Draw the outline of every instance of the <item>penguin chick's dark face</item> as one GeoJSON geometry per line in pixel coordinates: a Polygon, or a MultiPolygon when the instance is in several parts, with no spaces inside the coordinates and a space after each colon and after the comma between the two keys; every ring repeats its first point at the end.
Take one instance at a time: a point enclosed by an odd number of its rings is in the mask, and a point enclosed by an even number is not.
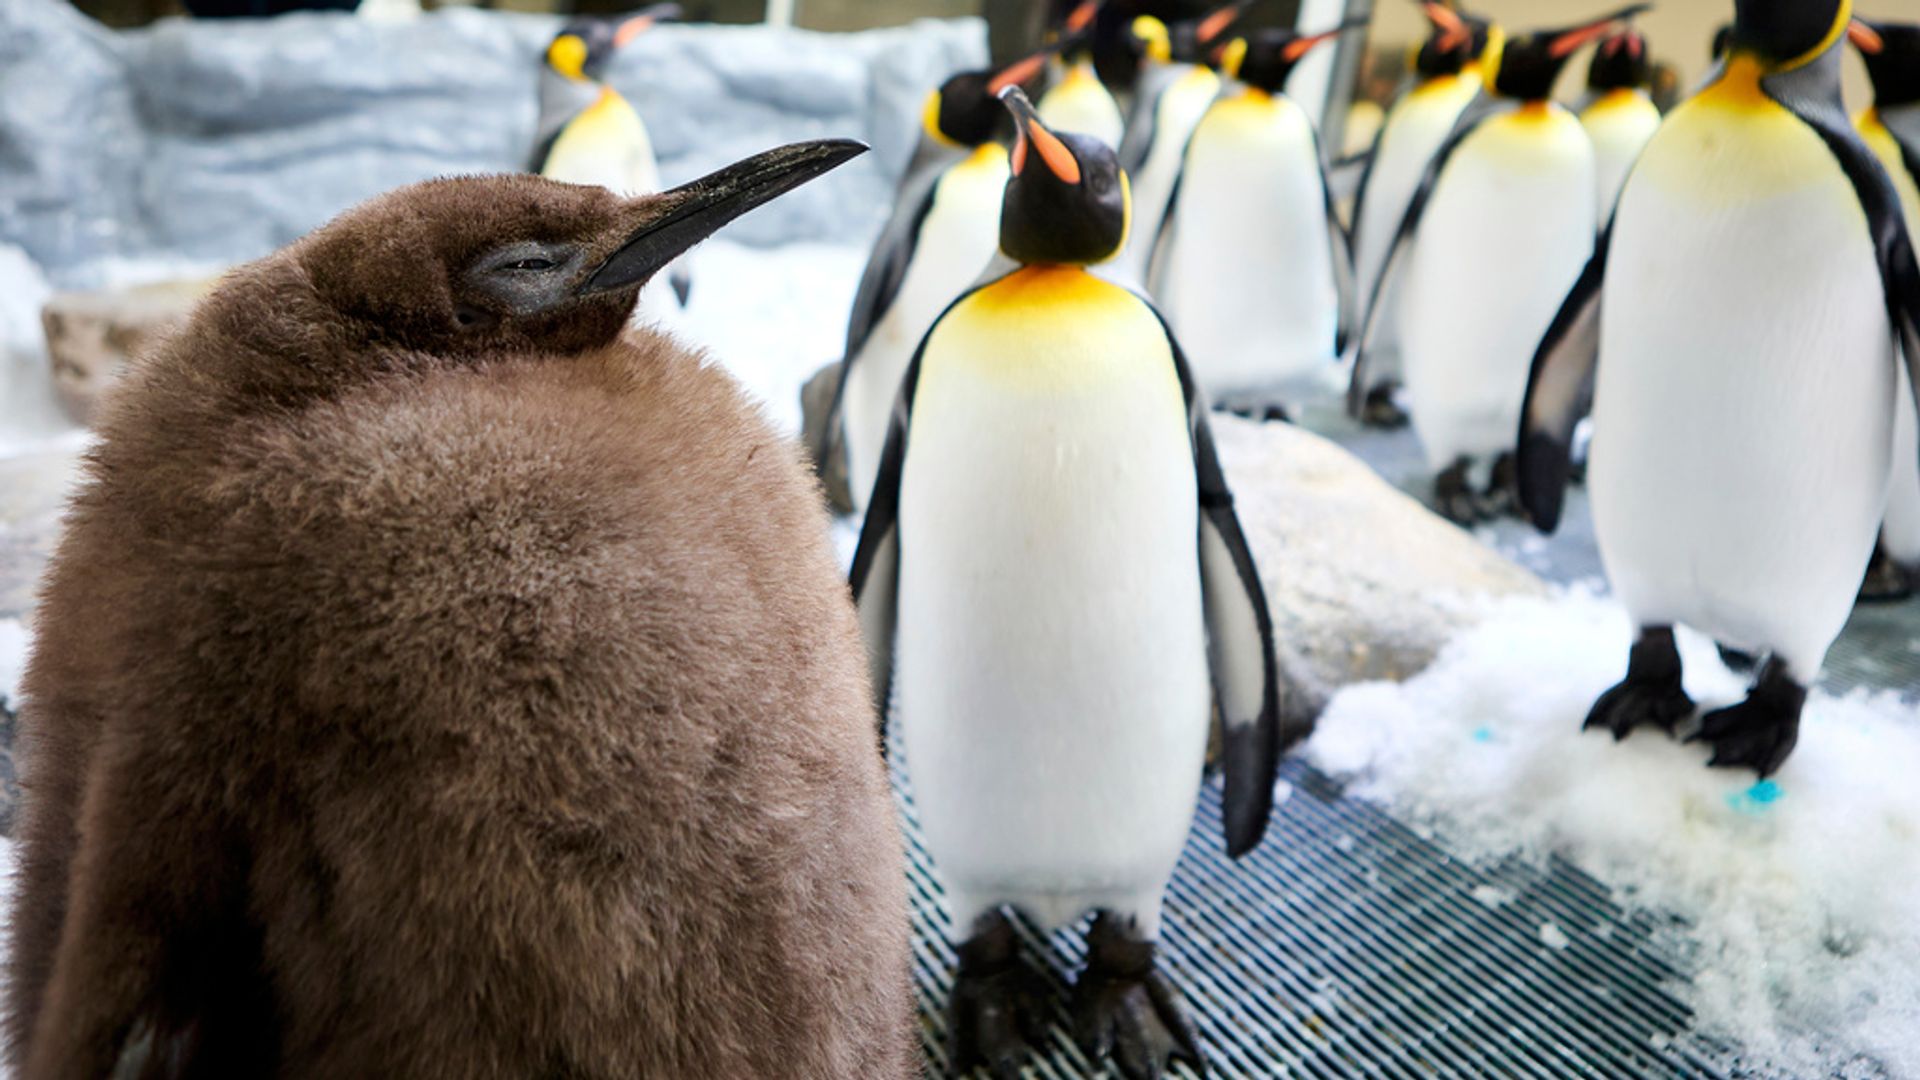
{"type": "Polygon", "coordinates": [[[660,194],[626,200],[600,187],[565,184],[523,174],[428,181],[387,194],[346,213],[292,249],[322,302],[351,325],[357,337],[447,358],[530,351],[578,351],[612,342],[635,308],[639,287],[668,262],[735,217],[864,152],[865,145],[845,139],[782,146],[660,194]]]}
{"type": "Polygon", "coordinates": [[[1896,108],[1920,103],[1920,25],[1876,22],[1871,23],[1855,18],[1849,28],[1849,36],[1863,57],[1873,86],[1875,107],[1881,109],[1896,108]]]}
{"type": "Polygon", "coordinates": [[[1650,4],[1637,4],[1591,22],[1568,28],[1534,32],[1507,43],[1502,53],[1494,84],[1495,91],[1505,97],[1526,101],[1546,100],[1551,96],[1553,85],[1573,54],[1586,44],[1604,36],[1619,23],[1650,8],[1650,4]]]}
{"type": "Polygon", "coordinates": [[[1644,37],[1634,30],[1629,28],[1604,38],[1597,47],[1588,72],[1588,87],[1597,92],[1643,88],[1651,85],[1652,73],[1650,57],[1644,37]]]}
{"type": "Polygon", "coordinates": [[[1735,18],[1730,41],[1730,49],[1750,52],[1771,70],[1797,67],[1818,55],[1844,32],[1850,15],[1850,0],[1735,0],[1735,18]]]}
{"type": "Polygon", "coordinates": [[[615,19],[583,18],[570,21],[550,43],[545,55],[548,66],[571,80],[600,81],[613,54],[657,23],[680,17],[678,4],[656,4],[626,17],[615,19]]]}
{"type": "Polygon", "coordinates": [[[1017,86],[1002,90],[1001,99],[1014,116],[1017,134],[1010,160],[1012,174],[1004,191],[1000,233],[1000,249],[1009,257],[1026,264],[1092,264],[1111,258],[1125,243],[1130,220],[1130,198],[1127,183],[1113,150],[1097,139],[1079,135],[1054,133],[1041,124],[1030,101],[1017,86]]]}

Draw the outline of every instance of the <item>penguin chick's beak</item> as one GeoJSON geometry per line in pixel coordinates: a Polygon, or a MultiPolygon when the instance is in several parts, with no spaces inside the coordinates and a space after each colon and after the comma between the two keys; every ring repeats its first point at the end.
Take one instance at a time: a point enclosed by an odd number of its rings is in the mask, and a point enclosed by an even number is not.
{"type": "Polygon", "coordinates": [[[1871,55],[1879,55],[1885,48],[1884,40],[1878,31],[1863,20],[1856,17],[1849,24],[1847,33],[1851,42],[1860,52],[1871,55]]]}
{"type": "Polygon", "coordinates": [[[647,198],[647,203],[665,202],[669,208],[633,232],[616,252],[589,275],[577,293],[585,295],[626,288],[645,281],[682,253],[740,215],[813,179],[866,152],[868,145],[852,139],[830,139],[786,145],[751,157],[689,183],[647,198]]]}
{"type": "Polygon", "coordinates": [[[999,92],[998,97],[1015,117],[1017,136],[1010,163],[1013,174],[1018,177],[1025,168],[1030,147],[1036,151],[1048,169],[1061,181],[1068,184],[1078,184],[1082,178],[1079,163],[1067,146],[1041,123],[1031,102],[1018,86],[1008,86],[999,92]]]}
{"type": "Polygon", "coordinates": [[[1285,45],[1282,50],[1282,58],[1289,62],[1297,61],[1314,47],[1349,30],[1359,28],[1367,24],[1365,19],[1348,20],[1336,28],[1318,34],[1299,37],[1285,45]]]}
{"type": "Polygon", "coordinates": [[[1554,37],[1549,47],[1549,56],[1556,60],[1565,58],[1586,44],[1603,36],[1615,26],[1652,8],[1652,3],[1635,4],[1586,25],[1563,32],[1554,37]]]}
{"type": "Polygon", "coordinates": [[[1434,0],[1426,0],[1421,6],[1430,23],[1442,33],[1438,45],[1444,51],[1449,52],[1468,42],[1471,37],[1471,31],[1463,19],[1452,9],[1434,0]]]}

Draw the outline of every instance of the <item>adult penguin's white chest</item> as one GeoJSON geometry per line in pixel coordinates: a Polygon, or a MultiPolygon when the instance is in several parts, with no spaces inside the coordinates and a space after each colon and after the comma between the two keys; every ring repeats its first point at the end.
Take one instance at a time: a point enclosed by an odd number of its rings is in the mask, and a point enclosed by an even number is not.
{"type": "Polygon", "coordinates": [[[1072,918],[1089,906],[1153,911],[1185,838],[1200,780],[1211,702],[1199,575],[1197,489],[1183,395],[1160,323],[1137,297],[1075,268],[1034,268],[1016,272],[959,303],[934,329],[921,363],[901,486],[896,711],[929,848],[961,920],[977,905],[1014,901],[1044,922],[1072,918]]]}
{"type": "Polygon", "coordinates": [[[1215,103],[1197,127],[1189,145],[1171,235],[1155,289],[1201,383],[1214,394],[1281,386],[1322,374],[1330,377],[1338,329],[1339,305],[1323,180],[1312,126],[1305,113],[1287,98],[1249,89],[1215,103]]]}
{"type": "Polygon", "coordinates": [[[1002,197],[1009,173],[1006,150],[997,144],[987,144],[951,168],[937,183],[931,204],[917,234],[912,256],[893,302],[873,326],[854,363],[843,401],[850,482],[857,504],[864,506],[881,459],[889,415],[913,353],[939,314],[977,280],[997,249],[1002,197]]]}
{"type": "MultiPolygon", "coordinates": [[[[1355,281],[1362,301],[1369,303],[1390,247],[1426,167],[1480,87],[1479,79],[1464,75],[1438,76],[1420,85],[1395,104],[1385,123],[1354,232],[1355,281]]],[[[1394,295],[1383,297],[1372,348],[1390,356],[1398,356],[1398,320],[1394,295]]]]}
{"type": "Polygon", "coordinates": [[[1100,81],[1090,60],[1082,60],[1070,65],[1060,81],[1044,94],[1036,109],[1041,120],[1051,130],[1089,135],[1114,148],[1118,147],[1124,133],[1124,118],[1111,92],[1100,81]]]}
{"type": "Polygon", "coordinates": [[[1170,81],[1154,102],[1154,135],[1145,160],[1131,180],[1135,212],[1127,247],[1114,264],[1115,280],[1131,287],[1144,286],[1147,262],[1166,213],[1169,198],[1180,175],[1188,140],[1219,92],[1220,79],[1210,68],[1188,64],[1185,72],[1170,81]]]}
{"type": "Polygon", "coordinates": [[[1401,309],[1402,354],[1413,423],[1433,468],[1445,468],[1461,456],[1482,459],[1512,449],[1532,356],[1565,296],[1592,253],[1595,235],[1593,150],[1578,121],[1557,105],[1535,103],[1485,121],[1452,154],[1437,182],[1405,266],[1401,309]]]}
{"type": "Polygon", "coordinates": [[[1678,109],[1647,146],[1624,191],[1614,229],[1603,301],[1590,479],[1598,540],[1614,588],[1642,622],[1685,622],[1738,647],[1777,650],[1801,681],[1811,681],[1850,610],[1879,526],[1887,490],[1895,379],[1884,293],[1864,213],[1842,168],[1813,129],[1761,94],[1754,73],[1736,60],[1731,76],[1678,109]]]}

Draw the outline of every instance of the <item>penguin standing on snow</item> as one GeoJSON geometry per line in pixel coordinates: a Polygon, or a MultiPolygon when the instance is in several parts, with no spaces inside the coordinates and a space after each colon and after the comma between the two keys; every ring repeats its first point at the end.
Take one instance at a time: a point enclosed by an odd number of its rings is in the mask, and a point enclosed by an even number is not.
{"type": "Polygon", "coordinates": [[[863,151],[841,140],[781,147],[671,191],[635,199],[524,175],[433,180],[373,199],[285,249],[227,275],[179,332],[133,366],[112,400],[45,584],[23,711],[25,814],[5,988],[9,1061],[18,1077],[338,1077],[918,1077],[899,833],[873,741],[859,633],[800,457],[724,373],[666,337],[628,328],[641,281],[727,221],[863,151]]]}
{"type": "Polygon", "coordinates": [[[1683,622],[1734,648],[1767,656],[1745,702],[1706,713],[1688,737],[1713,744],[1712,764],[1774,772],[1794,746],[1805,696],[1851,610],[1887,504],[1896,392],[1895,335],[1905,344],[1909,375],[1920,355],[1920,277],[1893,184],[1843,112],[1839,44],[1850,22],[1850,0],[1738,0],[1729,54],[1703,90],[1669,114],[1629,175],[1610,228],[1538,348],[1520,434],[1521,498],[1534,523],[1550,531],[1559,520],[1571,431],[1590,391],[1594,424],[1588,479],[1599,551],[1614,590],[1639,628],[1624,680],[1597,700],[1586,722],[1622,737],[1641,724],[1668,730],[1691,715],[1672,627],[1683,622]]]}
{"type": "MultiPolygon", "coordinates": [[[[1399,281],[1402,352],[1413,425],[1434,470],[1436,508],[1453,521],[1467,523],[1501,514],[1511,506],[1513,436],[1525,390],[1529,360],[1561,300],[1593,251],[1596,230],[1594,150],[1578,120],[1550,99],[1553,83],[1573,52],[1647,6],[1638,5],[1580,26],[1529,34],[1506,43],[1492,76],[1492,93],[1467,111],[1426,169],[1399,228],[1376,286],[1372,316],[1381,315],[1378,298],[1399,281]]],[[[1354,379],[1368,386],[1372,327],[1362,339],[1354,379]]]]}
{"type": "Polygon", "coordinates": [[[1360,182],[1353,213],[1356,299],[1378,308],[1366,384],[1353,378],[1349,390],[1349,412],[1366,424],[1382,427],[1403,427],[1408,418],[1393,399],[1403,379],[1397,287],[1373,299],[1390,246],[1428,163],[1445,142],[1462,113],[1482,93],[1485,85],[1483,58],[1499,39],[1498,29],[1485,20],[1462,14],[1453,7],[1430,0],[1420,5],[1431,26],[1428,38],[1413,54],[1414,84],[1393,104],[1381,126],[1360,182]]]}
{"type": "Polygon", "coordinates": [[[1145,288],[1147,264],[1181,170],[1187,143],[1195,127],[1218,95],[1221,81],[1206,59],[1213,43],[1228,30],[1247,4],[1240,0],[1200,19],[1168,25],[1149,15],[1136,18],[1132,31],[1145,44],[1147,69],[1139,79],[1126,132],[1119,147],[1119,163],[1131,180],[1135,212],[1126,247],[1110,265],[1107,277],[1136,290],[1145,288]]]}
{"type": "Polygon", "coordinates": [[[1287,29],[1265,30],[1226,45],[1222,72],[1244,84],[1238,92],[1225,94],[1206,112],[1188,143],[1178,186],[1169,203],[1150,278],[1152,292],[1188,352],[1201,385],[1216,399],[1277,390],[1284,397],[1330,375],[1344,346],[1351,281],[1350,253],[1336,213],[1312,120],[1282,92],[1287,77],[1311,49],[1349,28],[1345,27],[1306,36],[1287,29]]]}
{"type": "Polygon", "coordinates": [[[1597,220],[1604,225],[1611,214],[1621,186],[1644,145],[1662,121],[1650,94],[1652,67],[1646,39],[1634,28],[1628,27],[1603,39],[1597,47],[1589,71],[1587,85],[1590,98],[1578,115],[1595,149],[1597,188],[1597,220]]]}
{"type": "Polygon", "coordinates": [[[1111,91],[1102,83],[1095,69],[1092,29],[1095,20],[1101,11],[1103,0],[1086,0],[1070,12],[1060,31],[1060,59],[1064,72],[1042,97],[1038,108],[1042,121],[1055,131],[1092,136],[1112,148],[1119,147],[1125,132],[1124,116],[1111,91]]]}
{"type": "Polygon", "coordinates": [[[815,462],[827,462],[836,436],[844,442],[850,498],[856,511],[864,507],[879,467],[892,406],[915,348],[941,312],[980,277],[995,253],[1002,195],[1009,175],[1006,148],[997,141],[1007,117],[995,95],[1003,87],[1025,83],[1039,74],[1049,53],[1042,52],[995,71],[966,72],[953,76],[929,96],[923,116],[923,140],[962,153],[904,181],[893,216],[876,242],[855,296],[840,375],[823,430],[826,444],[816,448],[815,462]]]}
{"type": "MultiPolygon", "coordinates": [[[[530,171],[560,182],[599,185],[626,197],[650,194],[661,189],[658,165],[646,126],[629,102],[601,79],[615,53],[658,23],[680,17],[680,6],[667,2],[619,19],[580,18],[566,24],[545,51],[540,81],[540,110],[530,171]]],[[[639,312],[656,318],[687,302],[692,279],[682,262],[644,288],[639,312]]]]}
{"type": "MultiPolygon", "coordinates": [[[[1887,171],[1899,194],[1910,236],[1920,225],[1920,26],[1869,22],[1856,19],[1849,28],[1854,44],[1864,57],[1874,91],[1874,105],[1856,117],[1856,128],[1887,171]]],[[[1896,600],[1912,595],[1920,583],[1920,438],[1915,412],[1904,407],[1909,379],[1902,368],[1902,390],[1897,400],[1892,484],[1881,538],[1860,596],[1865,600],[1896,600]]]]}
{"type": "Polygon", "coordinates": [[[1157,1076],[1172,1057],[1201,1060],[1194,1033],[1152,962],[1164,891],[1186,836],[1201,776],[1214,700],[1224,720],[1227,846],[1235,856],[1253,848],[1265,830],[1281,748],[1271,618],[1215,452],[1202,397],[1171,335],[1148,302],[1084,269],[1119,252],[1127,232],[1128,186],[1111,150],[1093,138],[1049,131],[1017,88],[1004,93],[1019,126],[999,236],[1002,252],[1021,266],[958,299],[922,341],[901,393],[851,574],[883,704],[891,688],[921,821],[961,939],[950,1029],[956,1074],[984,1062],[999,1076],[1019,1075],[1030,977],[1018,960],[1007,906],[1054,927],[1096,911],[1072,1005],[1074,1035],[1091,1060],[1110,1057],[1127,1078],[1157,1076]]]}

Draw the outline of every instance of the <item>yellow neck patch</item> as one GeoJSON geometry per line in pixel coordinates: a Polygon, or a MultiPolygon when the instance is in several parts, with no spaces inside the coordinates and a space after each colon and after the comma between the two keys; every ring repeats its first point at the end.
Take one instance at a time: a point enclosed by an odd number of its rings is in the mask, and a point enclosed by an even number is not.
{"type": "Polygon", "coordinates": [[[1720,77],[1699,94],[1696,100],[1702,105],[1718,109],[1742,111],[1764,110],[1779,107],[1761,88],[1761,79],[1767,73],[1757,58],[1744,52],[1737,52],[1730,56],[1720,77]]]}

